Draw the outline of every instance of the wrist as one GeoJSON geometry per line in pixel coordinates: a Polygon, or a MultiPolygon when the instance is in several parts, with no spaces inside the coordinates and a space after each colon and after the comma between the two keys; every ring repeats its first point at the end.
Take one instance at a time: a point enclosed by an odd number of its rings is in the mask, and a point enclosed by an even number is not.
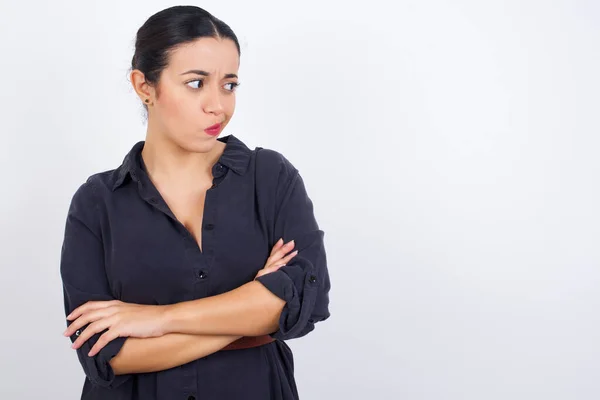
{"type": "Polygon", "coordinates": [[[175,332],[174,327],[175,316],[176,310],[176,304],[172,304],[170,305],[166,305],[162,306],[161,319],[161,323],[163,335],[175,332]]]}
{"type": "Polygon", "coordinates": [[[199,304],[195,301],[185,301],[183,302],[164,306],[165,308],[163,321],[165,332],[168,333],[196,334],[202,334],[196,329],[200,324],[200,316],[199,304]]]}

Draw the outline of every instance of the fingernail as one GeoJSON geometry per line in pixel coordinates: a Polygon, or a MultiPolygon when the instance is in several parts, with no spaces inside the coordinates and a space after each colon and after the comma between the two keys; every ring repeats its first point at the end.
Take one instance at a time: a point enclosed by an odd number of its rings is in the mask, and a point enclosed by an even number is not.
{"type": "Polygon", "coordinates": [[[277,243],[278,244],[280,244],[284,241],[282,240],[284,239],[280,238],[277,243]]]}

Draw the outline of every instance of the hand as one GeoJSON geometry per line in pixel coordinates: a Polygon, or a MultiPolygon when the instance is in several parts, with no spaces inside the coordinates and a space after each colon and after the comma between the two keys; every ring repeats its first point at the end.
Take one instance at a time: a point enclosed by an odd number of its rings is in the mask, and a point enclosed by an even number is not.
{"type": "Polygon", "coordinates": [[[81,333],[72,345],[72,349],[77,349],[91,337],[95,334],[108,329],[99,339],[87,355],[92,357],[111,341],[119,337],[155,337],[164,335],[166,331],[165,327],[166,321],[166,306],[142,305],[122,302],[117,300],[109,301],[90,301],[75,309],[66,319],[74,320],[63,334],[68,337],[72,335],[79,329],[89,324],[81,333]]]}
{"type": "Polygon", "coordinates": [[[279,241],[275,244],[267,261],[264,267],[258,273],[255,278],[273,272],[277,270],[288,262],[299,253],[297,250],[291,253],[284,257],[284,255],[293,249],[295,245],[294,240],[292,240],[284,245],[283,244],[283,240],[279,238],[279,241]]]}

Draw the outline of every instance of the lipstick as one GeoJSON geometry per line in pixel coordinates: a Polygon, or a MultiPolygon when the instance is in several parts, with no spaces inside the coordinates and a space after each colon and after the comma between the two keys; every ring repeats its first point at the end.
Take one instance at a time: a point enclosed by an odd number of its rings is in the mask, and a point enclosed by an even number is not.
{"type": "Polygon", "coordinates": [[[205,129],[205,132],[210,135],[213,136],[215,136],[219,134],[221,130],[221,124],[216,124],[212,126],[205,129]]]}

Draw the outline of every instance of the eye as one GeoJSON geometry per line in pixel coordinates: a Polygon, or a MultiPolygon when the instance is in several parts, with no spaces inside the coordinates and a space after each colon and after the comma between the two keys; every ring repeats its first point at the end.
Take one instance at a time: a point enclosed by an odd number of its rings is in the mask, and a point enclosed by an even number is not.
{"type": "Polygon", "coordinates": [[[229,84],[230,88],[226,90],[229,90],[230,92],[234,92],[239,85],[240,87],[240,83],[234,82],[230,82],[224,85],[227,86],[228,86],[229,84]]]}
{"type": "Polygon", "coordinates": [[[195,89],[198,89],[202,87],[203,85],[203,81],[202,79],[198,79],[196,80],[190,81],[185,84],[188,85],[191,83],[198,82],[198,87],[189,86],[195,89]]]}

